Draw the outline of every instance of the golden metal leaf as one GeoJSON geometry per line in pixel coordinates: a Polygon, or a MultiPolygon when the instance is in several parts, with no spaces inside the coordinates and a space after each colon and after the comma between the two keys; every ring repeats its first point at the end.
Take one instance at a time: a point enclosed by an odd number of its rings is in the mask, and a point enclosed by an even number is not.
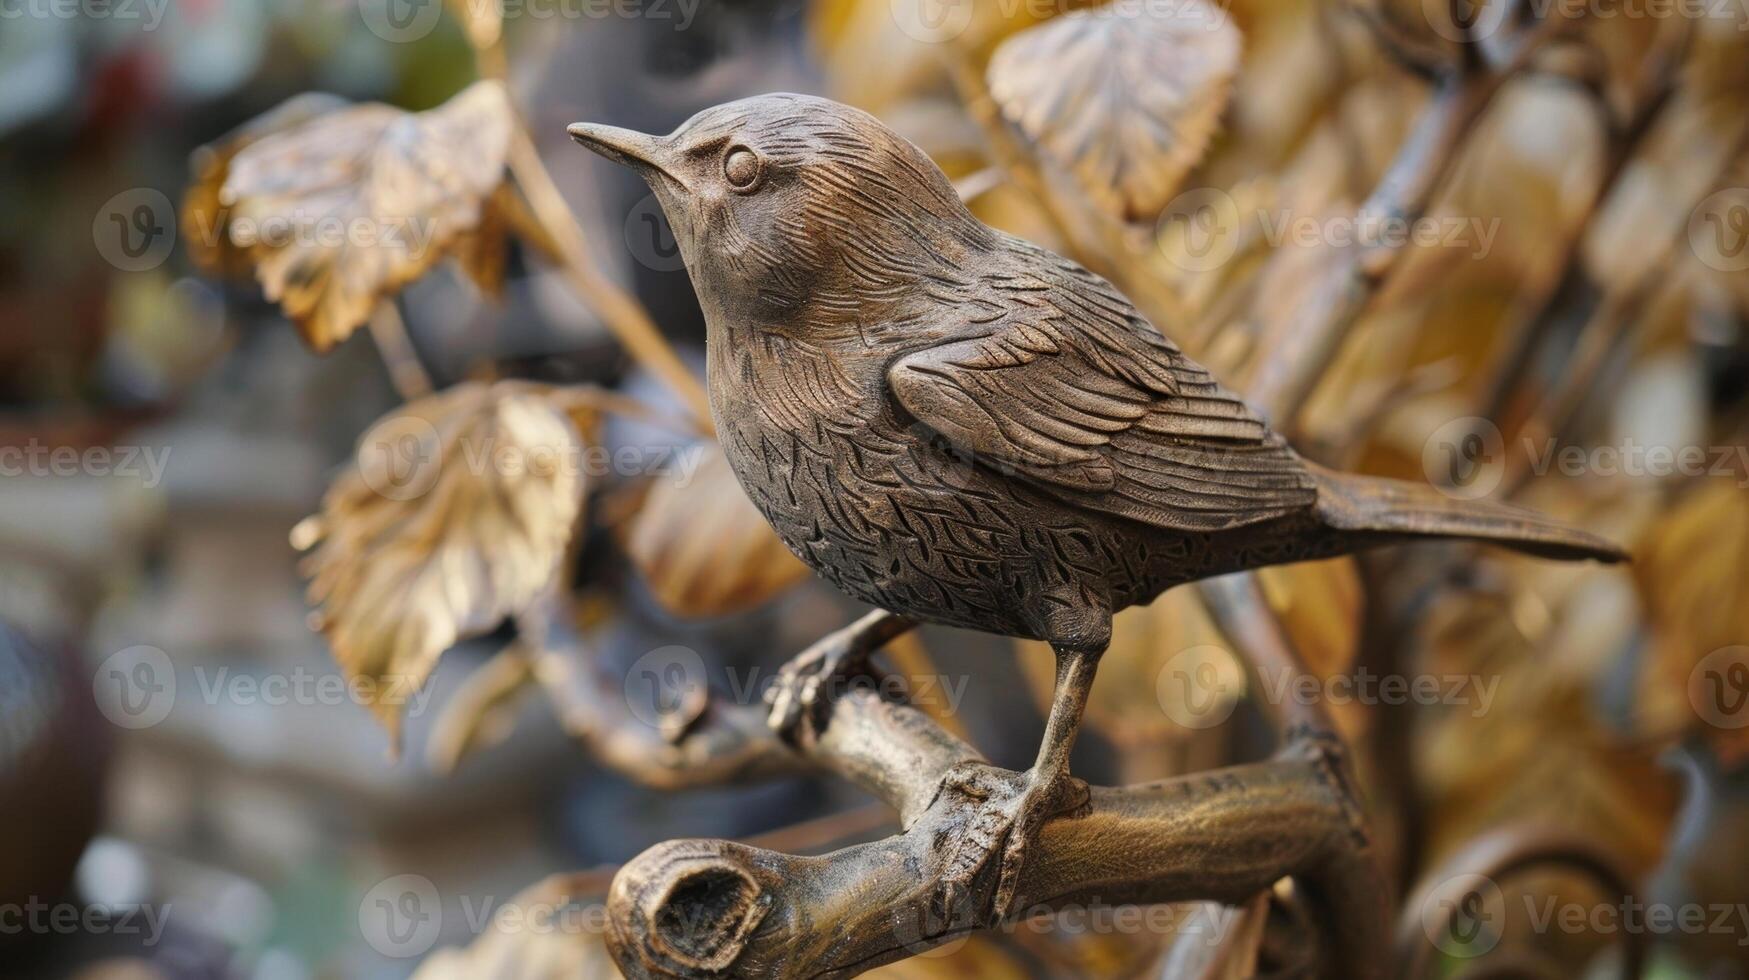
{"type": "Polygon", "coordinates": [[[304,560],[310,602],[320,607],[317,619],[344,671],[365,689],[365,699],[392,734],[397,734],[404,704],[428,676],[440,654],[463,638],[485,632],[534,601],[554,583],[577,524],[585,488],[581,463],[585,441],[560,392],[533,384],[507,381],[494,384],[467,383],[409,404],[382,419],[361,439],[355,464],[329,487],[320,516],[308,519],[293,531],[293,545],[313,552],[304,560]]]}
{"type": "MultiPolygon", "coordinates": [[[[505,183],[505,163],[515,122],[508,96],[500,83],[483,80],[434,110],[414,114],[380,104],[353,106],[265,136],[240,149],[232,160],[218,200],[229,209],[227,241],[247,254],[268,297],[279,303],[313,349],[324,353],[365,323],[377,303],[422,276],[441,258],[458,253],[471,256],[465,267],[475,274],[495,268],[473,254],[493,244],[469,241],[473,235],[490,236],[501,251],[505,224],[495,216],[494,197],[505,183]]],[[[488,289],[495,280],[495,271],[484,278],[488,289]]]]}
{"type": "Polygon", "coordinates": [[[180,220],[182,233],[190,258],[199,269],[209,275],[240,278],[249,272],[248,256],[231,245],[228,227],[229,210],[220,201],[235,156],[247,147],[272,134],[293,128],[351,105],[342,97],[321,93],[303,93],[246,123],[222,138],[195,150],[190,159],[192,181],[184,197],[180,220]]]}
{"type": "Polygon", "coordinates": [[[808,576],[808,569],[787,550],[738,484],[718,445],[709,443],[691,480],[666,479],[653,486],[625,534],[624,547],[659,601],[674,614],[690,617],[714,617],[744,611],[766,602],[808,576]]]}
{"type": "Polygon", "coordinates": [[[1006,117],[1057,164],[1071,172],[1094,203],[1128,220],[1150,220],[1168,203],[1189,171],[1202,159],[1229,98],[1240,55],[1241,36],[1221,10],[1200,0],[1168,5],[1121,3],[1062,16],[1010,38],[997,49],[989,67],[990,90],[1006,117]]]}

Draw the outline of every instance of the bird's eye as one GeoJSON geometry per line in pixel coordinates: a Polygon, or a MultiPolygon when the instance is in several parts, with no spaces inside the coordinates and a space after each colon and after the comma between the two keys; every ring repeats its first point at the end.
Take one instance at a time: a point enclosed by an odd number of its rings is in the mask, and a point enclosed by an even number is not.
{"type": "Polygon", "coordinates": [[[745,192],[753,190],[759,182],[762,170],[761,160],[755,152],[743,146],[738,146],[731,149],[724,158],[724,176],[730,187],[738,191],[745,192]]]}

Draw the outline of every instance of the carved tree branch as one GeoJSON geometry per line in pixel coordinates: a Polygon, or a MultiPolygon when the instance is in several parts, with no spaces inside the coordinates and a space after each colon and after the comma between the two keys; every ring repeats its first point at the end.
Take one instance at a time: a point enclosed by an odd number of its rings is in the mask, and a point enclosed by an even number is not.
{"type": "MultiPolygon", "coordinates": [[[[794,857],[727,841],[687,840],[658,844],[622,869],[609,896],[610,948],[628,977],[846,977],[932,949],[965,933],[999,926],[979,918],[987,904],[980,895],[956,910],[938,908],[933,885],[950,850],[942,843],[964,833],[976,807],[938,789],[949,769],[981,757],[914,709],[882,700],[870,690],[854,690],[832,702],[824,725],[807,730],[796,748],[801,755],[868,788],[900,810],[904,834],[819,857],[794,857]]],[[[1291,874],[1326,915],[1331,954],[1321,973],[1332,978],[1379,976],[1383,918],[1371,910],[1379,891],[1357,811],[1325,741],[1297,742],[1270,762],[1122,789],[1094,788],[1088,814],[1051,821],[1021,878],[1019,906],[1030,910],[1200,900],[1240,904],[1291,874]]]]}
{"type": "MultiPolygon", "coordinates": [[[[976,808],[969,800],[939,791],[950,769],[984,759],[978,752],[920,711],[859,687],[817,706],[789,745],[769,730],[763,708],[712,699],[696,707],[688,725],[674,741],[631,714],[618,681],[596,670],[558,600],[522,619],[523,640],[539,678],[567,725],[604,764],[647,785],[668,790],[810,771],[834,772],[897,810],[904,834],[817,858],[796,857],[725,841],[675,841],[656,846],[621,870],[609,901],[615,958],[630,977],[849,976],[1000,924],[981,920],[987,896],[973,894],[962,910],[936,909],[931,887],[950,851],[943,843],[963,833],[976,808]]],[[[1273,761],[1137,787],[1093,790],[1090,813],[1049,823],[1021,882],[1021,909],[1201,900],[1240,905],[1290,875],[1304,887],[1308,907],[1323,911],[1328,977],[1375,977],[1386,928],[1379,882],[1340,745],[1328,734],[1302,733],[1273,761]]],[[[886,641],[898,633],[896,622],[867,636],[886,641]]]]}
{"type": "Polygon", "coordinates": [[[518,618],[519,641],[534,664],[534,673],[568,733],[582,742],[599,762],[627,778],[654,789],[675,790],[776,777],[806,770],[809,765],[781,742],[766,724],[766,713],[757,706],[733,704],[715,697],[689,707],[691,717],[668,734],[632,714],[621,678],[599,668],[586,643],[574,627],[565,598],[557,595],[518,618]]]}

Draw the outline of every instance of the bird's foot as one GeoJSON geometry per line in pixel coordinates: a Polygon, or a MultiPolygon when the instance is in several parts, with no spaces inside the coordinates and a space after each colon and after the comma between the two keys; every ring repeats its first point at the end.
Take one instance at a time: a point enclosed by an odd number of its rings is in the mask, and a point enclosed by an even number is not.
{"type": "Polygon", "coordinates": [[[824,706],[833,693],[849,680],[873,672],[872,653],[852,629],[845,629],[826,636],[782,667],[763,695],[770,707],[767,719],[770,728],[786,738],[790,738],[805,715],[812,715],[824,706]]]}
{"type": "Polygon", "coordinates": [[[1063,773],[1054,780],[1031,771],[1018,773],[981,763],[964,763],[947,773],[942,790],[968,798],[973,807],[950,853],[935,895],[940,922],[958,922],[968,920],[986,925],[1001,922],[1013,914],[1020,874],[1042,826],[1052,817],[1083,813],[1091,802],[1086,782],[1063,773]],[[996,884],[987,917],[971,915],[970,902],[994,858],[998,861],[996,884]]]}

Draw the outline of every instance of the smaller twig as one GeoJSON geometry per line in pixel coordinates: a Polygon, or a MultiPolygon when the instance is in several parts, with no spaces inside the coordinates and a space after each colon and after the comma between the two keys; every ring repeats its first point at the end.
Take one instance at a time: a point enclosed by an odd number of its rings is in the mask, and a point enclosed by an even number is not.
{"type": "Polygon", "coordinates": [[[1502,420],[1517,385],[1535,362],[1534,352],[1560,321],[1560,309],[1594,300],[1600,288],[1592,279],[1584,263],[1584,247],[1594,223],[1679,89],[1680,69],[1693,38],[1692,25],[1673,40],[1668,40],[1652,58],[1651,80],[1627,120],[1617,120],[1601,92],[1596,93],[1596,105],[1612,135],[1603,171],[1593,193],[1574,223],[1558,262],[1559,272],[1548,281],[1552,284],[1516,305],[1504,333],[1507,341],[1498,347],[1481,374],[1486,380],[1477,418],[1502,420]]]}
{"type": "Polygon", "coordinates": [[[431,394],[435,389],[432,379],[421,363],[401,315],[392,301],[385,300],[377,305],[368,321],[368,329],[389,374],[392,385],[403,401],[410,402],[431,394]]]}
{"type": "MultiPolygon", "coordinates": [[[[1241,573],[1202,581],[1197,586],[1212,620],[1231,643],[1244,654],[1258,676],[1301,677],[1309,674],[1299,653],[1276,613],[1269,605],[1255,573],[1241,573]]],[[[1278,721],[1284,734],[1314,732],[1335,738],[1337,730],[1321,698],[1303,699],[1289,698],[1278,721]]]]}
{"type": "Polygon", "coordinates": [[[689,418],[682,418],[649,405],[633,397],[611,390],[589,385],[560,388],[554,395],[555,402],[566,409],[583,409],[606,414],[616,415],[624,419],[654,426],[679,435],[692,436],[697,435],[695,422],[689,418]]]}
{"type": "Polygon", "coordinates": [[[1389,61],[1408,73],[1429,82],[1436,82],[1447,69],[1446,61],[1436,54],[1415,50],[1413,42],[1397,33],[1398,29],[1390,15],[1393,8],[1387,5],[1371,6],[1352,5],[1343,11],[1356,17],[1377,44],[1381,52],[1389,61]]]}
{"type": "MultiPolygon", "coordinates": [[[[1338,275],[1278,335],[1268,357],[1256,366],[1245,389],[1249,400],[1280,426],[1290,427],[1385,280],[1409,250],[1405,241],[1381,241],[1348,248],[1338,275]]],[[[1445,76],[1391,165],[1358,214],[1413,222],[1425,214],[1434,194],[1455,165],[1459,149],[1507,80],[1521,70],[1539,43],[1555,30],[1547,21],[1525,30],[1510,60],[1496,67],[1480,60],[1466,60],[1462,71],[1445,76]]]]}
{"type": "Polygon", "coordinates": [[[989,166],[962,177],[954,181],[954,187],[962,202],[969,205],[985,195],[1005,185],[1010,180],[1007,172],[1000,166],[989,166]]]}
{"type": "MultiPolygon", "coordinates": [[[[1644,314],[1647,307],[1667,285],[1684,230],[1676,229],[1658,244],[1647,265],[1631,281],[1603,293],[1578,333],[1578,340],[1551,391],[1542,393],[1523,428],[1532,439],[1542,435],[1560,440],[1568,437],[1583,402],[1595,394],[1595,381],[1614,356],[1633,349],[1643,335],[1658,325],[1644,314]]],[[[1733,161],[1749,147],[1749,125],[1741,126],[1730,152],[1721,157],[1707,192],[1723,187],[1733,161]]],[[[1510,496],[1526,484],[1532,475],[1528,460],[1515,453],[1503,487],[1503,496],[1510,496]]]]}
{"type": "Polygon", "coordinates": [[[601,669],[574,625],[568,598],[557,591],[517,618],[519,642],[534,666],[534,677],[544,690],[567,733],[584,744],[598,762],[641,785],[669,790],[718,785],[802,772],[809,768],[768,728],[762,706],[732,704],[715,698],[689,707],[690,716],[664,730],[632,715],[622,680],[601,669]]]}
{"type": "Polygon", "coordinates": [[[517,124],[509,159],[511,169],[535,214],[558,247],[562,258],[562,274],[580,298],[601,316],[603,322],[638,363],[646,366],[678,396],[696,420],[701,433],[712,431],[709,404],[703,386],[676,354],[642,305],[614,281],[602,274],[590,259],[584,233],[546,167],[525,125],[517,124]]]}

